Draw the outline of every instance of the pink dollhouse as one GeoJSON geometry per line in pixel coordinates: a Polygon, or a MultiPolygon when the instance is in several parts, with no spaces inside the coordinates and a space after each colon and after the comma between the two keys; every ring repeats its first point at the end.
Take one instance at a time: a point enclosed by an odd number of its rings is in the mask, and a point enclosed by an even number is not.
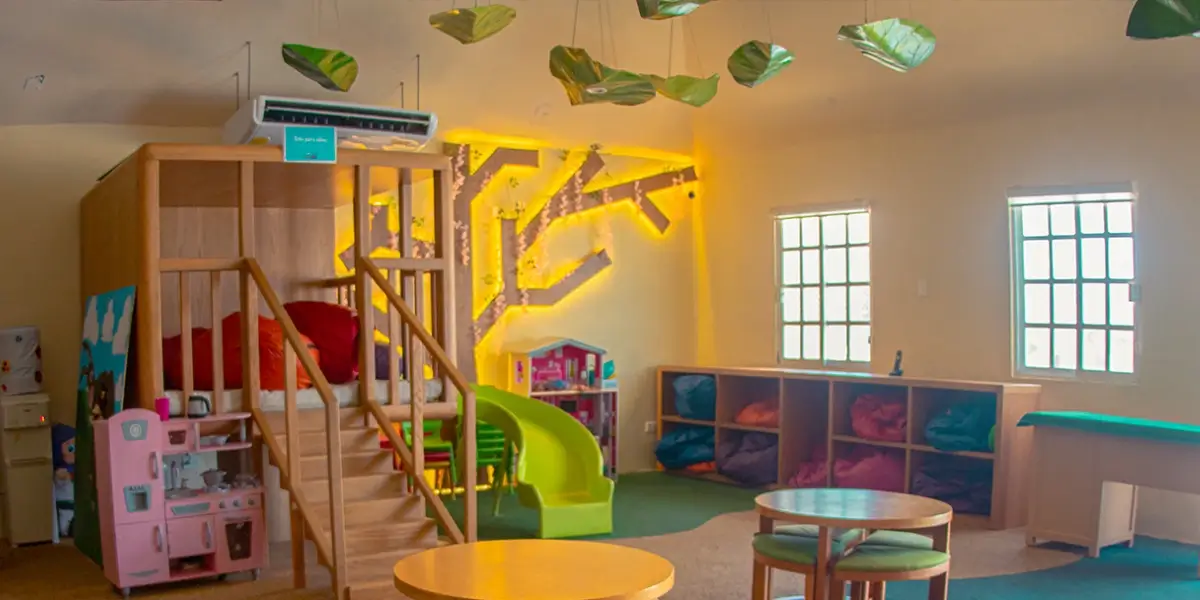
{"type": "Polygon", "coordinates": [[[107,579],[127,597],[133,587],[209,577],[219,577],[248,570],[256,578],[266,562],[266,542],[262,492],[253,476],[241,475],[227,483],[224,470],[212,469],[203,473],[204,487],[189,487],[178,469],[183,455],[238,450],[243,473],[247,472],[247,451],[251,446],[247,431],[248,413],[231,413],[197,419],[161,420],[157,413],[142,409],[128,409],[95,424],[97,481],[104,570],[107,579]]]}
{"type": "Polygon", "coordinates": [[[554,405],[569,413],[586,426],[595,436],[603,454],[606,474],[616,480],[617,435],[617,384],[613,362],[607,359],[605,350],[579,341],[566,338],[547,338],[511,347],[506,354],[507,372],[506,379],[507,389],[513,393],[529,396],[554,405]]]}

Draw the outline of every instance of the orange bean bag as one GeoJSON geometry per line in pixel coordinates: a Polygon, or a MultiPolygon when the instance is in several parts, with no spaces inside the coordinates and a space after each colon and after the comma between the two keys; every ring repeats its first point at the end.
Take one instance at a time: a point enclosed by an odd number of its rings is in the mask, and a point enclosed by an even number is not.
{"type": "MultiPolygon", "coordinates": [[[[283,366],[283,345],[285,341],[281,325],[276,321],[259,316],[260,390],[283,390],[285,386],[283,366]]],[[[226,390],[242,388],[241,330],[240,313],[233,313],[221,321],[224,386],[226,390]]],[[[195,328],[192,336],[194,389],[204,391],[212,390],[213,385],[212,331],[206,329],[195,328]]],[[[166,386],[172,389],[182,389],[182,345],[181,336],[165,339],[163,345],[164,373],[166,386]]],[[[301,365],[297,364],[297,388],[311,388],[311,380],[301,365]]],[[[319,365],[319,352],[310,339],[301,334],[301,340],[312,357],[319,365]]]]}

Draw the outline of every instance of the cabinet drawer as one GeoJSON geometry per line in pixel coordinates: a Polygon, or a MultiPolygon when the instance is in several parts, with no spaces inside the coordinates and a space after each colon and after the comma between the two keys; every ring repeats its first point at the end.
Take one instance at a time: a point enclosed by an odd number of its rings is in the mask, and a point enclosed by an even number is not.
{"type": "Polygon", "coordinates": [[[176,558],[211,554],[215,552],[216,543],[215,536],[215,523],[212,516],[201,516],[167,520],[168,553],[170,558],[176,558]]]}

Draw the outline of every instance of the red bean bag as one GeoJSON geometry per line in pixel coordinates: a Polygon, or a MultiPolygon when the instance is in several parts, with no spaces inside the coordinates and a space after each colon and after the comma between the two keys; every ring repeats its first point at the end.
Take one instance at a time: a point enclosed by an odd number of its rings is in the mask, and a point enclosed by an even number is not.
{"type": "Polygon", "coordinates": [[[359,324],[355,312],[344,306],[316,301],[298,301],[286,304],[285,309],[301,334],[312,340],[320,354],[320,366],[326,378],[333,384],[353,382],[358,376],[358,353],[357,349],[359,324]]]}
{"type": "MultiPolygon", "coordinates": [[[[285,388],[284,375],[282,369],[284,336],[279,322],[259,316],[260,381],[262,390],[281,390],[285,388]]],[[[233,313],[222,320],[223,383],[225,389],[240,389],[242,385],[241,334],[240,313],[233,313]]],[[[199,391],[209,391],[213,389],[212,331],[204,328],[192,328],[193,362],[193,389],[199,391]]],[[[183,386],[182,365],[182,336],[174,336],[163,340],[164,383],[168,389],[181,390],[183,386]]],[[[311,388],[311,381],[301,365],[297,364],[297,388],[311,388]]],[[[301,339],[314,359],[320,364],[321,354],[311,339],[301,333],[301,339]]]]}

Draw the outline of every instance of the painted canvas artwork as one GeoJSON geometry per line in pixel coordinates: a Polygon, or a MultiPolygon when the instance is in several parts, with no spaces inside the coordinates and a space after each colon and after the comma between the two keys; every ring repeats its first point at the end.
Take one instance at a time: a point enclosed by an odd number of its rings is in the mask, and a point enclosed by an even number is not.
{"type": "Polygon", "coordinates": [[[73,521],[76,547],[99,565],[102,561],[95,476],[93,421],[110,417],[123,409],[125,397],[125,374],[132,335],[136,286],[129,286],[88,298],[84,319],[80,361],[76,416],[75,517],[73,521]]]}
{"type": "Polygon", "coordinates": [[[86,396],[88,411],[93,419],[107,418],[122,410],[124,398],[124,378],[133,319],[135,285],[89,298],[85,315],[80,367],[79,394],[86,396]]]}

